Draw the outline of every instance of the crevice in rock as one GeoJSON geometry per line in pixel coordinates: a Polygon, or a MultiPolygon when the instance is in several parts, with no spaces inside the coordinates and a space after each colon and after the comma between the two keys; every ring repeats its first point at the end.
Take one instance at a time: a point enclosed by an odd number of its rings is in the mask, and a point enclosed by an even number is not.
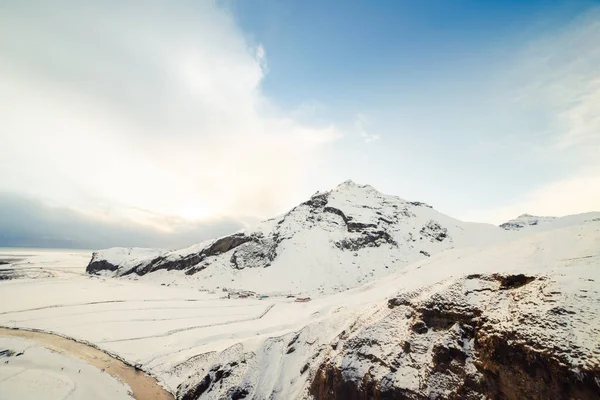
{"type": "Polygon", "coordinates": [[[500,282],[500,290],[516,289],[521,287],[534,281],[536,277],[528,276],[523,274],[511,275],[503,275],[495,274],[491,276],[493,276],[496,280],[500,282]]]}

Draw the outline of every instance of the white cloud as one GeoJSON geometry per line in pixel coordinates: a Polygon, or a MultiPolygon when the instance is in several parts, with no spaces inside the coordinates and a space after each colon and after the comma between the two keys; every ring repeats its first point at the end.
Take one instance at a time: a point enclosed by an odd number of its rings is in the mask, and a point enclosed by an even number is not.
{"type": "Polygon", "coordinates": [[[559,216],[600,210],[600,8],[596,8],[575,20],[561,32],[526,46],[517,68],[524,83],[518,98],[520,104],[533,112],[541,112],[546,116],[548,128],[544,143],[536,150],[557,165],[566,166],[562,176],[551,182],[532,188],[530,192],[518,197],[512,204],[505,204],[492,209],[474,211],[462,216],[467,219],[500,223],[524,213],[559,216]]]}
{"type": "Polygon", "coordinates": [[[542,216],[562,216],[592,211],[600,211],[600,170],[579,174],[538,187],[521,197],[519,201],[514,204],[507,205],[490,210],[484,210],[467,213],[461,217],[466,220],[483,221],[499,224],[525,213],[530,213],[542,216]]]}
{"type": "Polygon", "coordinates": [[[57,205],[67,205],[90,212],[124,213],[139,220],[138,208],[155,213],[193,218],[226,215],[249,220],[269,216],[312,192],[317,165],[327,147],[341,135],[333,125],[308,126],[276,110],[263,95],[260,86],[267,69],[266,51],[262,46],[250,47],[228,13],[209,2],[198,2],[192,11],[149,1],[141,8],[109,2],[86,8],[79,2],[63,8],[48,5],[44,2],[19,4],[6,8],[0,16],[0,126],[3,153],[0,159],[0,190],[40,198],[57,205]]]}
{"type": "Polygon", "coordinates": [[[600,145],[600,82],[600,7],[596,7],[574,21],[558,34],[533,43],[528,46],[520,67],[527,81],[520,95],[520,99],[525,106],[540,105],[555,118],[548,150],[560,153],[566,150],[573,150],[575,157],[592,156],[591,161],[600,163],[599,157],[600,145]]]}

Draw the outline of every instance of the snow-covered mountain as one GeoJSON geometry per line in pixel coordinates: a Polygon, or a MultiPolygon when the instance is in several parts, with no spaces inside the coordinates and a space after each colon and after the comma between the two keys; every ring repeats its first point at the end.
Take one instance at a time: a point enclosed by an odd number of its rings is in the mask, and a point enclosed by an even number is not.
{"type": "Polygon", "coordinates": [[[556,217],[545,217],[535,216],[528,214],[522,214],[516,218],[508,221],[500,225],[501,228],[508,230],[519,230],[525,227],[535,226],[542,225],[554,222],[556,219],[556,217]]]}
{"type": "Polygon", "coordinates": [[[514,219],[508,221],[500,225],[500,227],[506,230],[517,231],[528,233],[532,233],[552,229],[571,226],[583,223],[600,218],[600,213],[596,212],[585,213],[565,216],[561,217],[547,216],[536,216],[528,214],[523,214],[514,219]]]}
{"type": "Polygon", "coordinates": [[[599,399],[600,386],[600,212],[553,218],[524,215],[502,227],[462,222],[442,214],[424,204],[382,194],[369,186],[345,182],[329,192],[318,193],[287,213],[240,232],[177,251],[115,248],[95,253],[86,271],[102,277],[89,279],[70,272],[50,271],[57,277],[5,282],[0,293],[12,301],[0,302],[0,325],[52,331],[92,343],[155,376],[177,399],[488,399],[599,399]],[[217,287],[268,293],[311,293],[312,301],[302,303],[283,295],[264,298],[231,296],[221,291],[205,291],[217,287]],[[312,296],[315,291],[329,295],[312,296]]]}
{"type": "Polygon", "coordinates": [[[184,379],[176,391],[181,399],[261,398],[297,399],[597,399],[600,392],[600,269],[600,219],[593,219],[569,226],[526,235],[517,235],[510,241],[493,245],[450,250],[415,263],[389,276],[358,288],[320,299],[313,322],[299,330],[267,339],[258,348],[240,343],[219,352],[193,358],[177,365],[176,374],[184,379]]]}
{"type": "Polygon", "coordinates": [[[508,238],[509,233],[493,225],[462,222],[442,214],[424,203],[407,201],[395,196],[384,195],[368,185],[360,185],[347,180],[331,191],[315,194],[308,200],[283,215],[266,221],[253,228],[176,251],[114,248],[95,253],[87,269],[88,273],[115,276],[140,276],[166,283],[178,281],[210,289],[219,287],[248,290],[264,293],[330,293],[352,288],[386,275],[411,263],[452,248],[493,243],[508,238]]]}

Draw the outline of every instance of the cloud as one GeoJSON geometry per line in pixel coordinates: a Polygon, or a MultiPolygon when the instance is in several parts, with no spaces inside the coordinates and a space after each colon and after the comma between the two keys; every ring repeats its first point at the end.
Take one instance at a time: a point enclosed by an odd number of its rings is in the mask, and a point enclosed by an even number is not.
{"type": "Polygon", "coordinates": [[[311,179],[318,175],[317,165],[322,166],[330,147],[341,135],[333,124],[308,125],[281,111],[260,90],[267,71],[267,53],[261,45],[250,46],[228,13],[211,2],[197,2],[187,8],[176,2],[149,1],[141,3],[115,2],[85,3],[64,1],[51,4],[39,1],[4,5],[0,17],[0,128],[2,138],[2,156],[0,160],[0,190],[39,199],[54,206],[69,206],[81,212],[122,217],[148,224],[160,223],[150,215],[174,215],[191,218],[213,218],[227,216],[247,222],[281,211],[313,190],[311,179]]]}
{"type": "Polygon", "coordinates": [[[560,152],[571,151],[578,157],[582,155],[593,156],[592,161],[598,161],[597,155],[600,149],[600,67],[600,7],[596,7],[573,21],[561,32],[533,43],[526,47],[520,67],[523,75],[527,80],[519,96],[521,102],[527,107],[542,105],[554,118],[554,128],[550,130],[549,150],[560,152]]]}
{"type": "Polygon", "coordinates": [[[523,196],[515,203],[488,210],[471,211],[461,217],[466,220],[483,221],[499,224],[525,213],[531,213],[542,216],[562,216],[600,210],[600,171],[596,170],[585,174],[579,174],[535,188],[523,196]]]}
{"type": "Polygon", "coordinates": [[[39,201],[24,197],[0,193],[0,247],[49,247],[95,249],[117,246],[131,246],[173,248],[183,247],[216,237],[229,234],[241,228],[240,222],[226,218],[209,219],[201,222],[187,221],[175,216],[154,215],[158,227],[135,223],[108,215],[99,215],[93,216],[66,208],[49,207],[39,201]],[[159,227],[169,226],[174,229],[166,231],[159,227]]]}
{"type": "Polygon", "coordinates": [[[360,136],[364,141],[366,143],[370,143],[380,139],[380,135],[372,134],[367,133],[366,128],[370,123],[369,119],[363,114],[360,113],[356,115],[354,123],[355,128],[358,132],[360,136]]]}
{"type": "Polygon", "coordinates": [[[513,203],[501,205],[495,208],[467,213],[463,218],[500,223],[523,213],[534,213],[540,215],[563,215],[600,210],[600,11],[600,7],[596,7],[573,21],[560,32],[529,44],[524,49],[517,62],[517,73],[521,76],[522,87],[517,97],[518,104],[532,113],[538,113],[544,116],[547,128],[538,147],[535,152],[556,165],[564,165],[563,174],[552,181],[533,187],[529,192],[517,197],[513,203]]]}

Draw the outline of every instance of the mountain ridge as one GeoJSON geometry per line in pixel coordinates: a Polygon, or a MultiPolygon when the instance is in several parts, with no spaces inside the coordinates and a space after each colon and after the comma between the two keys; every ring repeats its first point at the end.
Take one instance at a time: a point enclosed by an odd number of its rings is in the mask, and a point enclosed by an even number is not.
{"type": "Polygon", "coordinates": [[[209,240],[187,248],[173,251],[117,248],[96,252],[87,268],[87,273],[114,276],[145,276],[149,274],[159,275],[166,282],[170,279],[162,272],[169,271],[209,289],[225,287],[267,292],[334,292],[354,287],[386,274],[410,263],[456,246],[483,244],[503,239],[507,233],[494,225],[463,222],[440,213],[425,203],[405,200],[400,197],[382,194],[370,185],[360,185],[348,179],[327,192],[318,192],[288,212],[227,236],[209,240]]]}

